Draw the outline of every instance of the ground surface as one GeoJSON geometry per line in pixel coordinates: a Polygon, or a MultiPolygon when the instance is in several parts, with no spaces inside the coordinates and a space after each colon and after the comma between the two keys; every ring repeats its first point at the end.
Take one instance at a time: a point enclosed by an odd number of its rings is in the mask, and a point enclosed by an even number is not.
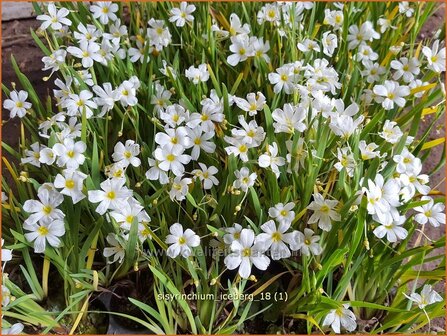
{"type": "MultiPolygon", "coordinates": [[[[30,34],[30,29],[36,29],[40,24],[34,19],[21,19],[2,22],[2,83],[11,88],[11,81],[19,84],[11,65],[10,58],[13,53],[19,66],[28,78],[40,97],[47,96],[51,89],[53,80],[46,82],[42,79],[43,74],[41,70],[42,66],[41,59],[43,55],[41,51],[35,44],[30,34]]],[[[18,148],[19,143],[20,121],[16,118],[5,123],[2,128],[1,136],[2,140],[14,148],[18,148]]],[[[420,35],[421,39],[430,38],[445,22],[445,13],[444,6],[436,13],[432,17],[429,21],[423,28],[420,35]]],[[[429,173],[439,161],[442,154],[442,146],[439,146],[433,150],[431,155],[424,165],[424,170],[429,173]]],[[[445,193],[445,169],[443,168],[431,177],[431,186],[445,193]]],[[[438,124],[436,129],[430,135],[430,140],[436,139],[440,137],[445,137],[445,121],[443,118],[438,124]]],[[[438,228],[429,227],[425,228],[425,233],[432,239],[437,239],[442,235],[442,231],[438,228]]],[[[446,328],[444,319],[440,319],[432,324],[433,331],[438,331],[446,328]]],[[[7,120],[9,117],[9,111],[2,111],[2,120],[7,120]]],[[[443,291],[445,286],[440,285],[437,289],[443,291]]],[[[425,268],[431,268],[435,265],[429,264],[425,268]]],[[[424,126],[420,130],[421,135],[424,131],[424,126]]],[[[424,123],[429,124],[430,118],[424,123]]],[[[444,253],[444,251],[439,251],[439,253],[444,253]]],[[[5,173],[4,167],[2,173],[5,173]]]]}

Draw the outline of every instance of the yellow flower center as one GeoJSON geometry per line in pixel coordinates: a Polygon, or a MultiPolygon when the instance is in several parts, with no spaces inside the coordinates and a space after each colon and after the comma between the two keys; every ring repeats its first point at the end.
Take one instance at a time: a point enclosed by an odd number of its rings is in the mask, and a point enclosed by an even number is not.
{"type": "Polygon", "coordinates": [[[247,152],[248,148],[247,147],[245,144],[241,144],[243,145],[239,146],[239,150],[242,154],[243,153],[247,152]]]}
{"type": "Polygon", "coordinates": [[[19,101],[17,102],[16,103],[16,107],[21,108],[23,107],[23,102],[19,101]]]}
{"type": "Polygon", "coordinates": [[[242,252],[242,256],[245,257],[250,257],[251,255],[251,249],[247,247],[248,248],[244,248],[242,252]]]}
{"type": "Polygon", "coordinates": [[[281,238],[282,236],[280,232],[274,232],[272,235],[272,240],[273,242],[277,242],[281,241],[281,238]]]}
{"type": "Polygon", "coordinates": [[[241,55],[245,55],[246,51],[245,48],[241,48],[239,51],[240,56],[241,55]]]}
{"type": "Polygon", "coordinates": [[[287,215],[287,211],[285,210],[283,210],[280,212],[281,216],[286,216],[287,215]]]}
{"type": "Polygon", "coordinates": [[[130,215],[129,214],[126,218],[126,222],[128,223],[132,223],[134,216],[130,215]]]}
{"type": "Polygon", "coordinates": [[[287,81],[288,77],[287,75],[283,74],[284,75],[280,75],[282,76],[280,77],[282,81],[287,81]]]}
{"type": "Polygon", "coordinates": [[[209,119],[208,115],[204,114],[201,116],[201,121],[207,121],[209,119]]]}
{"type": "Polygon", "coordinates": [[[196,145],[200,145],[201,143],[201,139],[200,138],[196,138],[194,141],[195,146],[196,145]]]}
{"type": "Polygon", "coordinates": [[[49,232],[48,228],[44,226],[42,226],[37,229],[39,230],[37,230],[40,236],[46,236],[49,232]]]}
{"type": "Polygon", "coordinates": [[[75,154],[74,151],[71,150],[67,152],[67,156],[71,158],[73,158],[75,154]]]}
{"type": "Polygon", "coordinates": [[[108,192],[106,196],[108,196],[106,197],[112,200],[116,198],[116,195],[114,191],[109,191],[111,192],[108,192]]]}
{"type": "Polygon", "coordinates": [[[234,239],[239,239],[240,237],[240,232],[235,232],[233,235],[234,239]]]}
{"type": "Polygon", "coordinates": [[[124,157],[128,159],[130,159],[132,155],[131,152],[127,151],[124,152],[124,157]]]}
{"type": "Polygon", "coordinates": [[[175,156],[172,154],[168,154],[166,157],[167,161],[172,162],[175,160],[175,156]]]}
{"type": "Polygon", "coordinates": [[[181,245],[184,245],[186,243],[186,239],[182,236],[178,239],[178,243],[181,245]]]}
{"type": "Polygon", "coordinates": [[[329,208],[325,203],[321,208],[320,211],[324,213],[328,213],[330,209],[329,208]]]}
{"type": "Polygon", "coordinates": [[[49,215],[52,211],[52,207],[50,206],[44,206],[43,208],[43,212],[47,215],[49,215]]]}
{"type": "Polygon", "coordinates": [[[107,7],[103,7],[102,10],[103,13],[106,14],[109,12],[109,8],[107,7]]]}
{"type": "Polygon", "coordinates": [[[69,189],[73,189],[75,185],[75,183],[71,178],[70,180],[66,180],[65,185],[65,187],[69,189]]]}
{"type": "Polygon", "coordinates": [[[305,239],[304,243],[307,245],[310,245],[311,243],[312,242],[308,239],[305,239]]]}

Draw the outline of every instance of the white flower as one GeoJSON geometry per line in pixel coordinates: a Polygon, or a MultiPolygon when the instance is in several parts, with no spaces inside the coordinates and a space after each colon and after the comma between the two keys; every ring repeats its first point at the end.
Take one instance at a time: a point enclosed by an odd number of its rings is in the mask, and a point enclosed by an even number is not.
{"type": "Polygon", "coordinates": [[[376,150],[379,146],[375,143],[371,143],[367,144],[365,140],[361,140],[359,143],[359,148],[361,155],[362,160],[368,160],[372,159],[376,157],[380,157],[380,151],[376,151],[376,150]]]}
{"type": "Polygon", "coordinates": [[[58,156],[56,163],[60,167],[64,167],[71,169],[78,169],[78,167],[84,163],[85,159],[84,153],[86,149],[86,144],[81,141],[75,143],[73,139],[69,138],[65,138],[63,143],[58,143],[53,146],[53,150],[58,156]]]}
{"type": "Polygon", "coordinates": [[[101,190],[88,190],[88,200],[93,203],[101,203],[96,207],[96,212],[102,215],[109,209],[116,210],[114,209],[119,209],[124,206],[128,198],[132,196],[132,191],[128,189],[124,185],[126,181],[123,179],[109,179],[104,181],[100,184],[101,190]]]}
{"type": "Polygon", "coordinates": [[[8,261],[12,260],[12,250],[11,250],[4,248],[3,247],[4,243],[4,239],[2,237],[1,242],[1,248],[2,246],[1,253],[1,261],[2,263],[6,263],[8,261]]]}
{"type": "Polygon", "coordinates": [[[238,107],[242,110],[248,112],[250,116],[252,116],[256,115],[258,111],[262,111],[266,103],[266,101],[265,96],[260,92],[255,93],[248,93],[246,97],[248,99],[247,100],[240,98],[235,97],[235,102],[238,107]]]}
{"type": "Polygon", "coordinates": [[[127,166],[120,162],[117,162],[105,167],[105,174],[108,178],[115,179],[120,179],[125,178],[125,174],[127,166]]]}
{"type": "Polygon", "coordinates": [[[446,60],[445,51],[445,47],[441,49],[439,49],[440,40],[436,40],[433,44],[432,48],[425,46],[422,49],[422,53],[426,56],[428,63],[428,68],[434,71],[435,72],[440,73],[446,70],[445,65],[446,60]]]}
{"type": "Polygon", "coordinates": [[[67,52],[78,58],[81,58],[82,66],[87,69],[93,67],[94,61],[101,62],[103,57],[97,52],[100,50],[100,45],[94,42],[81,41],[79,47],[71,46],[67,48],[67,52]]]}
{"type": "Polygon", "coordinates": [[[49,26],[56,31],[62,29],[63,25],[70,26],[72,22],[66,17],[69,13],[69,9],[63,8],[57,10],[53,3],[49,3],[47,8],[48,10],[48,14],[38,15],[37,20],[43,21],[39,29],[46,30],[49,26]]]}
{"type": "Polygon", "coordinates": [[[193,66],[190,66],[185,72],[186,77],[195,84],[199,84],[199,82],[204,82],[208,81],[209,77],[209,73],[206,64],[200,64],[197,69],[193,66]]]}
{"type": "Polygon", "coordinates": [[[160,161],[152,159],[153,158],[148,158],[148,162],[151,167],[145,174],[146,178],[150,180],[157,180],[162,184],[166,184],[169,182],[169,178],[166,172],[159,167],[160,161]]]}
{"type": "Polygon", "coordinates": [[[59,247],[61,242],[59,238],[65,234],[65,228],[63,220],[55,219],[56,220],[44,221],[40,221],[37,223],[26,223],[25,221],[23,228],[27,231],[31,231],[25,234],[25,238],[30,242],[34,242],[34,253],[43,253],[45,250],[46,242],[53,247],[59,247]]]}
{"type": "Polygon", "coordinates": [[[230,16],[230,27],[229,31],[232,37],[239,34],[244,35],[248,35],[250,32],[250,27],[247,23],[242,25],[240,19],[237,14],[233,13],[230,16]]]}
{"type": "Polygon", "coordinates": [[[364,187],[363,190],[367,197],[367,209],[369,214],[377,216],[377,220],[382,223],[389,222],[389,216],[396,217],[397,213],[396,207],[400,206],[399,198],[400,186],[396,180],[392,179],[388,180],[385,184],[382,174],[377,174],[374,180],[368,180],[368,188],[364,187]]]}
{"type": "Polygon", "coordinates": [[[154,152],[155,159],[159,161],[158,167],[164,171],[168,172],[169,171],[173,171],[174,175],[179,176],[183,175],[185,169],[184,165],[190,162],[191,156],[184,154],[184,148],[180,147],[174,147],[170,148],[166,145],[160,148],[159,146],[154,152]]]}
{"type": "Polygon", "coordinates": [[[253,56],[257,58],[258,59],[262,58],[263,59],[268,63],[270,63],[270,58],[267,54],[267,53],[270,49],[270,45],[269,41],[264,42],[263,37],[257,38],[252,36],[251,40],[253,52],[253,56]]]}
{"type": "Polygon", "coordinates": [[[295,213],[293,209],[296,205],[292,202],[290,202],[286,204],[280,203],[276,204],[274,207],[270,207],[268,212],[270,217],[273,218],[280,223],[292,223],[292,222],[295,217],[295,213]]]}
{"type": "Polygon", "coordinates": [[[23,153],[27,156],[25,158],[21,158],[21,163],[24,164],[28,163],[37,167],[41,167],[40,160],[40,151],[44,148],[37,141],[30,146],[32,150],[26,149],[23,153]]]}
{"type": "Polygon", "coordinates": [[[152,95],[151,100],[151,104],[155,105],[155,111],[159,113],[163,112],[166,107],[170,104],[169,99],[171,98],[172,94],[170,91],[165,89],[165,87],[158,82],[155,82],[154,88],[156,93],[152,95]]]}
{"type": "Polygon", "coordinates": [[[238,120],[243,129],[239,129],[233,128],[231,131],[233,137],[239,140],[250,148],[259,146],[264,140],[266,135],[264,131],[263,127],[257,125],[256,120],[251,120],[248,124],[245,119],[243,115],[239,115],[238,120]]]}
{"type": "Polygon", "coordinates": [[[314,50],[312,51],[320,52],[320,46],[314,41],[307,38],[297,44],[297,46],[298,49],[303,52],[308,52],[314,50]]]}
{"type": "Polygon", "coordinates": [[[409,2],[407,1],[401,1],[403,2],[399,2],[399,13],[401,13],[405,14],[408,18],[412,16],[414,12],[414,9],[410,7],[409,2]]]}
{"type": "Polygon", "coordinates": [[[420,294],[416,293],[413,293],[409,296],[404,293],[403,293],[409,300],[414,302],[417,303],[418,307],[421,309],[425,309],[426,306],[438,302],[442,302],[443,298],[434,290],[433,290],[431,285],[425,284],[420,294]]]}
{"type": "Polygon", "coordinates": [[[113,108],[117,99],[117,93],[113,89],[111,83],[106,82],[108,83],[104,83],[102,87],[97,85],[93,86],[93,90],[98,97],[96,97],[93,99],[97,106],[102,107],[101,112],[97,117],[102,117],[109,111],[113,108]]]}
{"type": "Polygon", "coordinates": [[[408,86],[400,86],[397,82],[385,80],[384,85],[375,85],[373,89],[374,93],[385,98],[382,103],[382,105],[386,110],[390,110],[394,108],[394,103],[400,107],[404,107],[406,102],[406,101],[403,97],[410,95],[410,90],[408,86]]]}
{"type": "Polygon", "coordinates": [[[115,45],[119,45],[119,43],[122,37],[126,37],[128,33],[127,28],[127,26],[123,25],[121,25],[121,21],[118,17],[113,23],[109,25],[109,33],[104,33],[103,36],[104,38],[109,40],[115,45]]]}
{"type": "Polygon", "coordinates": [[[314,231],[310,229],[306,228],[304,230],[304,234],[298,231],[297,230],[296,237],[296,243],[293,250],[300,250],[303,255],[308,256],[312,254],[315,255],[320,255],[322,252],[322,248],[318,242],[320,239],[320,235],[314,235],[314,231]]]}
{"type": "Polygon", "coordinates": [[[265,248],[263,243],[255,243],[255,233],[250,229],[242,229],[239,240],[234,240],[231,245],[231,253],[225,257],[224,262],[227,268],[231,270],[235,269],[239,267],[238,274],[245,279],[250,277],[252,264],[257,268],[261,270],[266,270],[270,263],[270,259],[264,255],[265,248]]]}
{"type": "Polygon", "coordinates": [[[192,148],[191,154],[192,160],[197,160],[200,155],[200,151],[202,150],[208,153],[214,153],[216,148],[216,144],[211,141],[207,141],[213,138],[215,134],[214,131],[208,132],[203,132],[202,126],[198,126],[192,129],[186,128],[187,135],[190,140],[186,148],[192,148]]]}
{"type": "Polygon", "coordinates": [[[169,21],[171,22],[175,22],[176,26],[178,27],[182,27],[184,26],[186,22],[193,22],[194,18],[192,14],[196,9],[195,5],[188,5],[187,2],[181,2],[180,4],[180,8],[175,7],[171,8],[169,21]]]}
{"type": "Polygon", "coordinates": [[[367,21],[361,25],[360,30],[357,25],[353,25],[349,27],[349,33],[347,38],[348,42],[348,49],[353,49],[364,42],[372,41],[374,39],[380,39],[380,34],[375,31],[371,22],[367,21]]]}
{"type": "Polygon", "coordinates": [[[51,71],[51,75],[54,72],[59,70],[61,65],[65,64],[65,58],[67,55],[67,51],[63,49],[56,49],[50,56],[46,56],[42,57],[42,61],[44,64],[44,68],[43,66],[42,71],[52,70],[51,71]]]}
{"type": "Polygon", "coordinates": [[[397,163],[396,170],[399,173],[410,173],[414,172],[417,165],[421,164],[420,159],[416,158],[408,149],[407,147],[404,147],[401,153],[401,154],[393,156],[393,161],[397,163]]]}
{"type": "Polygon", "coordinates": [[[313,215],[309,218],[308,223],[318,223],[318,227],[325,231],[330,231],[332,227],[332,221],[341,221],[341,216],[333,209],[337,206],[338,202],[337,200],[328,200],[324,199],[322,195],[318,193],[313,194],[314,199],[307,208],[313,211],[313,215]]]}
{"type": "MultiPolygon", "coordinates": [[[[179,104],[172,104],[174,105],[167,106],[165,111],[160,111],[160,119],[164,121],[167,125],[173,128],[174,128],[182,124],[185,120],[189,118],[189,112],[185,110],[185,108],[179,104]]],[[[214,131],[214,124],[212,128],[214,131]]],[[[194,127],[197,126],[196,124],[194,127]]]]}
{"type": "Polygon", "coordinates": [[[87,120],[93,116],[93,110],[97,108],[97,104],[92,100],[93,95],[91,91],[86,90],[82,90],[79,95],[77,94],[69,94],[68,98],[61,102],[62,107],[67,108],[67,114],[70,116],[82,116],[85,110],[87,120]]]}
{"type": "Polygon", "coordinates": [[[378,54],[374,52],[372,48],[367,45],[363,44],[359,46],[358,53],[357,53],[355,58],[357,61],[361,61],[363,65],[365,65],[370,62],[375,61],[378,59],[378,54]]]}
{"type": "Polygon", "coordinates": [[[25,225],[31,225],[37,223],[38,221],[47,223],[56,220],[62,220],[65,216],[61,210],[56,208],[63,202],[63,196],[59,193],[55,191],[50,191],[46,189],[42,189],[38,194],[39,201],[35,200],[26,200],[23,206],[23,210],[31,214],[24,222],[25,225]]]}
{"type": "Polygon", "coordinates": [[[444,213],[445,206],[442,202],[434,203],[433,199],[427,196],[423,196],[420,201],[429,201],[428,203],[414,208],[415,211],[419,212],[414,218],[416,222],[423,225],[428,222],[434,227],[439,227],[440,223],[445,225],[446,221],[446,217],[444,213]]]}
{"type": "Polygon", "coordinates": [[[167,65],[167,64],[166,60],[162,60],[162,62],[163,68],[160,68],[159,70],[163,75],[168,76],[166,77],[172,76],[173,79],[175,79],[177,78],[177,74],[173,67],[167,65]]]}
{"type": "Polygon", "coordinates": [[[186,127],[179,127],[174,129],[170,128],[165,128],[164,132],[158,132],[155,136],[155,142],[161,146],[159,147],[165,147],[170,150],[173,148],[180,150],[187,148],[190,144],[191,140],[187,135],[188,133],[186,127]]]}
{"type": "Polygon", "coordinates": [[[334,27],[334,30],[337,30],[341,28],[343,23],[344,19],[343,11],[332,11],[329,9],[325,9],[325,15],[324,22],[322,23],[330,25],[334,27]]]}
{"type": "Polygon", "coordinates": [[[296,244],[295,239],[295,232],[285,233],[290,228],[291,222],[283,222],[279,224],[278,228],[273,220],[270,220],[260,226],[264,233],[259,234],[255,239],[255,243],[263,244],[263,248],[270,249],[270,255],[273,260],[279,260],[284,258],[288,258],[292,255],[290,251],[286,244],[286,243],[293,246],[296,244]]]}
{"type": "Polygon", "coordinates": [[[39,161],[44,164],[51,165],[55,162],[56,158],[56,153],[50,148],[43,148],[40,152],[39,157],[39,161]]]}
{"type": "Polygon", "coordinates": [[[90,10],[93,14],[92,16],[97,19],[99,18],[99,21],[104,25],[109,23],[109,20],[113,21],[117,20],[117,17],[115,13],[117,12],[119,8],[117,4],[110,2],[104,1],[106,2],[95,2],[95,4],[91,6],[90,5],[90,10]]]}
{"type": "Polygon", "coordinates": [[[409,59],[405,57],[401,57],[399,61],[395,60],[390,62],[391,68],[396,70],[393,76],[393,80],[397,80],[402,77],[405,82],[411,82],[414,78],[414,77],[420,73],[420,63],[417,58],[414,57],[409,59]]]}
{"type": "Polygon", "coordinates": [[[136,96],[136,92],[137,88],[135,84],[135,83],[130,80],[126,80],[118,87],[117,91],[117,95],[116,99],[120,100],[121,104],[125,107],[130,106],[135,106],[138,102],[138,100],[136,96]]]}
{"type": "Polygon", "coordinates": [[[377,22],[377,23],[380,27],[380,32],[383,34],[385,32],[390,28],[392,29],[396,29],[397,27],[391,25],[391,20],[386,18],[379,18],[377,22]]]}
{"type": "Polygon", "coordinates": [[[107,258],[113,256],[113,260],[108,262],[109,264],[118,261],[118,263],[122,263],[123,260],[125,255],[125,249],[118,240],[115,234],[111,233],[109,233],[106,237],[108,244],[112,246],[110,247],[105,247],[103,253],[103,255],[107,258]]]}
{"type": "Polygon", "coordinates": [[[349,148],[347,147],[339,148],[338,146],[337,151],[337,157],[339,161],[334,166],[339,172],[345,169],[348,176],[353,177],[356,165],[356,162],[352,153],[351,153],[349,148]]]}
{"type": "Polygon", "coordinates": [[[189,229],[184,230],[181,224],[177,223],[173,223],[170,228],[170,234],[166,238],[166,243],[170,245],[167,250],[167,256],[174,258],[180,255],[185,258],[189,257],[192,252],[192,247],[196,247],[200,245],[200,238],[193,230],[189,229]]]}
{"type": "Polygon", "coordinates": [[[152,18],[148,21],[149,28],[147,29],[147,33],[149,37],[150,44],[155,47],[156,50],[161,51],[163,47],[167,47],[171,42],[171,35],[168,28],[164,26],[165,24],[164,20],[156,20],[152,18]]]}
{"type": "MultiPolygon", "coordinates": [[[[382,137],[386,141],[392,144],[394,144],[398,143],[403,135],[403,133],[395,121],[386,120],[384,124],[382,132],[378,133],[380,137],[382,137]]],[[[413,141],[414,137],[408,136],[407,135],[406,144],[407,145],[408,145],[413,141]]]]}
{"type": "Polygon", "coordinates": [[[100,38],[102,33],[96,26],[91,24],[87,24],[85,27],[83,23],[79,23],[77,27],[77,31],[74,32],[74,38],[80,43],[84,41],[85,42],[90,43],[88,42],[93,42],[100,38]]]}
{"type": "Polygon", "coordinates": [[[275,133],[281,133],[281,132],[293,134],[295,130],[301,132],[303,132],[307,127],[303,122],[306,117],[306,113],[305,109],[300,106],[295,106],[288,103],[284,105],[283,109],[278,108],[273,111],[272,116],[274,121],[273,125],[275,129],[275,133]]]}
{"type": "Polygon", "coordinates": [[[26,101],[28,97],[28,92],[21,90],[18,92],[14,90],[10,92],[10,99],[6,99],[3,104],[4,108],[10,111],[10,118],[14,118],[16,116],[22,118],[26,115],[28,110],[32,107],[32,104],[26,101]]]}
{"type": "Polygon", "coordinates": [[[230,144],[232,145],[224,148],[228,155],[232,154],[236,157],[240,157],[243,162],[247,162],[249,160],[248,156],[248,152],[249,148],[253,147],[253,145],[249,145],[241,139],[226,136],[225,135],[224,140],[230,144]]]}
{"type": "Polygon", "coordinates": [[[401,193],[403,197],[404,202],[408,202],[416,194],[416,190],[423,195],[427,195],[431,188],[427,185],[429,181],[429,176],[425,174],[421,174],[422,168],[422,164],[419,158],[416,159],[413,170],[404,174],[400,174],[399,179],[401,183],[403,188],[402,187],[401,193]]]}
{"type": "Polygon", "coordinates": [[[71,197],[74,205],[81,200],[85,198],[85,196],[82,191],[83,187],[83,182],[87,177],[87,175],[81,172],[76,170],[67,169],[63,171],[63,175],[57,174],[54,181],[54,187],[60,189],[58,188],[62,188],[60,193],[71,197]]]}
{"type": "Polygon", "coordinates": [[[394,243],[401,239],[405,239],[408,235],[408,231],[402,227],[406,220],[405,216],[400,216],[396,219],[392,218],[393,217],[388,217],[386,222],[382,222],[377,228],[375,228],[373,232],[376,237],[382,238],[386,235],[387,240],[392,243],[394,243]]]}
{"type": "Polygon", "coordinates": [[[7,328],[2,328],[1,333],[3,335],[15,335],[22,334],[24,327],[25,326],[21,323],[16,323],[7,328]]]}
{"type": "Polygon", "coordinates": [[[234,240],[238,240],[240,239],[240,235],[243,228],[240,224],[236,223],[233,226],[233,227],[226,228],[224,229],[226,233],[223,237],[224,241],[225,244],[230,245],[231,245],[234,240]]]}
{"type": "Polygon", "coordinates": [[[349,332],[353,331],[357,328],[356,317],[353,312],[349,310],[349,304],[343,304],[342,306],[336,309],[331,310],[325,318],[323,322],[323,326],[328,326],[330,325],[334,332],[338,334],[341,332],[339,327],[342,327],[349,332]]]}
{"type": "Polygon", "coordinates": [[[1,293],[2,301],[2,306],[5,307],[10,303],[11,299],[11,295],[10,291],[5,285],[1,285],[1,289],[2,289],[1,293]]]}
{"type": "Polygon", "coordinates": [[[140,166],[141,160],[137,157],[140,152],[140,148],[139,144],[137,144],[132,140],[126,140],[125,145],[121,142],[119,142],[115,145],[114,150],[112,157],[115,162],[120,162],[125,168],[130,164],[135,167],[140,166]]]}
{"type": "Polygon", "coordinates": [[[337,36],[329,31],[323,33],[322,39],[323,51],[324,54],[330,57],[332,56],[338,44],[337,36]]]}
{"type": "Polygon", "coordinates": [[[295,88],[295,75],[292,71],[291,67],[288,65],[284,65],[281,67],[276,69],[276,73],[269,73],[268,78],[271,84],[274,84],[273,92],[277,94],[284,89],[285,94],[290,94],[294,92],[295,88]]]}
{"type": "Polygon", "coordinates": [[[257,177],[256,173],[250,173],[249,169],[247,167],[243,167],[239,170],[236,170],[234,173],[237,179],[233,182],[233,187],[237,189],[241,189],[242,191],[247,192],[249,188],[253,186],[257,177]]]}
{"type": "Polygon", "coordinates": [[[381,75],[383,75],[386,71],[386,69],[378,63],[374,63],[370,61],[364,62],[365,70],[361,71],[362,76],[366,76],[366,79],[368,83],[373,83],[377,81],[379,81],[381,75]]]}
{"type": "Polygon", "coordinates": [[[136,219],[139,224],[143,223],[147,223],[151,221],[150,217],[148,215],[144,209],[139,202],[132,198],[130,198],[127,202],[123,204],[120,208],[110,212],[110,216],[115,219],[115,221],[119,224],[121,229],[126,230],[130,230],[134,219],[136,219]]]}
{"type": "Polygon", "coordinates": [[[192,178],[181,178],[181,176],[176,176],[172,183],[171,189],[169,192],[170,199],[180,201],[184,200],[188,192],[189,186],[192,182],[192,178]]]}
{"type": "Polygon", "coordinates": [[[210,189],[215,185],[219,185],[218,179],[214,176],[217,172],[218,174],[218,169],[214,166],[207,167],[205,164],[199,162],[200,169],[193,170],[191,173],[200,180],[203,184],[203,188],[206,190],[210,189]]]}
{"type": "Polygon", "coordinates": [[[275,174],[278,179],[280,175],[279,167],[285,165],[285,159],[282,157],[277,156],[278,154],[278,146],[275,141],[274,143],[273,141],[272,145],[268,145],[268,150],[269,151],[264,154],[260,155],[258,160],[259,166],[265,168],[270,167],[275,174]]]}

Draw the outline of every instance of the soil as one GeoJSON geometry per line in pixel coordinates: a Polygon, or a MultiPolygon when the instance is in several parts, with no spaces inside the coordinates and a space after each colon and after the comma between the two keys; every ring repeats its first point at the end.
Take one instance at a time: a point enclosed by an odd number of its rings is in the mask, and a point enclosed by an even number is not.
{"type": "MultiPolygon", "coordinates": [[[[34,19],[24,19],[6,22],[2,22],[2,70],[1,75],[3,84],[9,87],[14,81],[20,89],[20,84],[12,68],[10,58],[13,54],[19,66],[25,73],[39,96],[47,96],[52,88],[52,81],[46,82],[43,80],[42,65],[41,59],[43,55],[41,51],[36,45],[30,34],[30,29],[36,29],[40,24],[34,19]]],[[[18,118],[9,121],[9,111],[2,110],[2,121],[8,120],[3,124],[1,134],[1,139],[12,147],[17,149],[19,145],[20,123],[18,118]]],[[[443,4],[441,9],[433,15],[421,31],[419,38],[424,39],[429,38],[434,35],[439,28],[445,23],[445,10],[443,4]]],[[[429,158],[424,165],[424,172],[430,172],[436,165],[439,161],[442,155],[442,146],[438,146],[432,150],[429,158]]],[[[445,170],[443,166],[438,172],[431,176],[431,186],[445,194],[445,170]]],[[[436,127],[429,136],[429,140],[445,137],[445,123],[444,118],[441,118],[436,127]]],[[[442,228],[435,228],[428,226],[424,231],[427,236],[432,239],[439,239],[443,234],[442,228]]],[[[437,319],[431,323],[433,331],[445,330],[445,319],[437,319]]],[[[430,123],[431,116],[425,118],[419,133],[421,135],[430,123]]],[[[259,325],[252,325],[248,323],[245,331],[254,332],[259,332],[259,325]]],[[[445,282],[437,285],[437,290],[443,292],[445,289],[445,282]]],[[[428,263],[423,268],[430,269],[437,265],[428,263]]],[[[5,167],[2,167],[2,173],[5,177],[9,177],[5,167]]],[[[438,253],[445,253],[441,249],[438,253]]],[[[256,320],[256,324],[260,322],[256,320]]]]}

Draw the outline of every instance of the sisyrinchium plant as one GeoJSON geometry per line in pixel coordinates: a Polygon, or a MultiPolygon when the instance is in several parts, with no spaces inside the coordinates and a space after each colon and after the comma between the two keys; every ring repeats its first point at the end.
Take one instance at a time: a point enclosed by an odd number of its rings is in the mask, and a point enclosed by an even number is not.
{"type": "Polygon", "coordinates": [[[100,333],[103,315],[127,320],[155,333],[341,333],[417,333],[434,318],[445,315],[444,299],[432,287],[445,279],[445,255],[436,252],[445,245],[444,193],[429,178],[444,166],[445,152],[431,171],[423,171],[423,164],[444,138],[428,141],[432,130],[445,111],[444,71],[445,63],[444,28],[429,39],[420,39],[419,32],[438,6],[435,2],[326,3],[322,2],[235,3],[65,2],[34,4],[41,26],[31,34],[43,53],[43,79],[54,87],[51,97],[39,97],[13,56],[11,61],[20,83],[3,83],[3,107],[10,112],[10,118],[20,118],[20,145],[17,149],[2,141],[3,163],[10,175],[2,177],[3,333],[37,332],[42,333],[100,333]],[[125,307],[97,305],[103,296],[110,294],[125,307]],[[426,235],[427,226],[437,227],[441,238],[434,240],[426,235]],[[123,283],[131,284],[129,294],[121,295],[123,283]],[[431,261],[438,266],[424,268],[431,261]]]}

